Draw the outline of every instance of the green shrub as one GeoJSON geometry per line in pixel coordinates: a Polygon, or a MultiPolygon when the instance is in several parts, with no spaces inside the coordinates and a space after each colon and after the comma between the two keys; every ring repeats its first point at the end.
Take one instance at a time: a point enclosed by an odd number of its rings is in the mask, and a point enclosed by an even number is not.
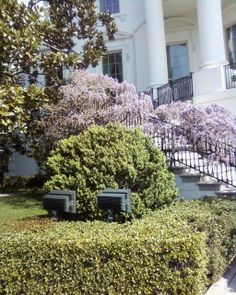
{"type": "Polygon", "coordinates": [[[51,228],[43,229],[43,232],[36,229],[30,232],[22,232],[18,234],[8,234],[0,238],[0,286],[2,286],[1,294],[116,294],[151,294],[195,295],[200,294],[206,281],[206,269],[205,234],[192,232],[189,226],[183,221],[174,222],[170,219],[163,224],[152,217],[148,217],[145,221],[136,222],[132,225],[108,224],[97,222],[60,223],[51,228]]]}
{"type": "Polygon", "coordinates": [[[208,270],[207,275],[209,284],[216,280],[225,270],[229,262],[236,253],[236,202],[233,200],[224,200],[213,198],[208,198],[205,200],[201,200],[189,202],[181,202],[164,210],[159,213],[155,213],[156,217],[164,222],[162,218],[171,218],[177,222],[184,220],[191,226],[193,231],[200,232],[205,232],[207,237],[206,242],[206,247],[208,259],[208,270]]]}
{"type": "Polygon", "coordinates": [[[22,187],[22,188],[26,186],[31,177],[32,176],[5,176],[3,182],[3,187],[6,188],[17,188],[22,187]]]}
{"type": "Polygon", "coordinates": [[[178,202],[165,209],[159,210],[140,220],[134,220],[132,224],[110,224],[99,222],[64,222],[39,228],[34,226],[31,230],[10,233],[12,232],[3,233],[0,238],[0,294],[128,294],[137,294],[194,295],[203,294],[207,286],[224,271],[229,261],[235,253],[236,202],[227,200],[211,200],[207,202],[200,201],[184,202],[178,202]]]}
{"type": "Polygon", "coordinates": [[[4,177],[3,186],[5,188],[16,188],[35,187],[42,188],[47,179],[47,176],[45,175],[37,175],[37,174],[33,176],[6,176],[4,177]]]}
{"type": "Polygon", "coordinates": [[[47,164],[50,169],[51,179],[46,183],[45,188],[50,190],[55,189],[69,189],[77,191],[77,209],[82,218],[92,218],[97,217],[98,213],[97,202],[96,197],[98,193],[106,188],[130,188],[133,193],[132,199],[133,215],[139,218],[147,209],[153,210],[165,204],[170,204],[176,195],[173,175],[168,171],[164,154],[154,146],[150,139],[144,136],[140,130],[130,131],[118,125],[108,125],[107,127],[93,126],[83,133],[78,136],[72,136],[68,139],[62,140],[57,148],[48,159],[47,164]]]}

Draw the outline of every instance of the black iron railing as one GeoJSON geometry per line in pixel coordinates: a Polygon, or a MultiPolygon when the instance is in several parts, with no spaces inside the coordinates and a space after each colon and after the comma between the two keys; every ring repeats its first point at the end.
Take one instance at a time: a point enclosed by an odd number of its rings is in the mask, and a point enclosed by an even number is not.
{"type": "Polygon", "coordinates": [[[226,89],[236,88],[236,63],[232,64],[231,64],[224,66],[225,70],[226,87],[226,89]]]}
{"type": "Polygon", "coordinates": [[[151,89],[151,95],[154,107],[157,107],[164,104],[168,104],[172,102],[173,101],[173,97],[172,92],[171,83],[166,83],[168,84],[165,84],[160,87],[151,89]]]}
{"type": "Polygon", "coordinates": [[[168,104],[172,102],[181,101],[186,101],[192,98],[193,96],[193,89],[192,74],[190,73],[189,75],[182,78],[171,81],[170,82],[160,87],[151,89],[150,93],[152,97],[154,106],[155,107],[160,106],[158,105],[168,104]]]}
{"type": "Polygon", "coordinates": [[[226,140],[221,142],[220,141],[214,142],[207,138],[203,138],[194,141],[192,136],[188,130],[172,124],[168,124],[168,127],[163,127],[165,122],[160,121],[158,118],[152,117],[145,121],[137,118],[131,119],[128,115],[127,118],[124,122],[127,128],[134,128],[139,125],[145,133],[152,137],[155,145],[162,150],[170,161],[170,165],[172,168],[180,164],[185,166],[213,179],[231,186],[236,187],[236,160],[235,147],[226,140]]]}
{"type": "MultiPolygon", "coordinates": [[[[232,186],[236,187],[236,174],[235,172],[236,166],[235,147],[224,142],[219,142],[219,141],[212,143],[210,139],[204,138],[193,142],[190,132],[174,125],[169,125],[168,129],[161,130],[158,128],[154,128],[153,137],[155,144],[162,149],[166,156],[170,159],[170,163],[172,167],[176,166],[179,163],[184,165],[216,180],[232,186]]],[[[157,118],[151,118],[155,127],[157,122],[157,118]]]]}
{"type": "Polygon", "coordinates": [[[193,85],[192,78],[192,74],[191,72],[188,76],[172,81],[172,87],[173,101],[185,101],[191,99],[193,96],[193,85]]]}

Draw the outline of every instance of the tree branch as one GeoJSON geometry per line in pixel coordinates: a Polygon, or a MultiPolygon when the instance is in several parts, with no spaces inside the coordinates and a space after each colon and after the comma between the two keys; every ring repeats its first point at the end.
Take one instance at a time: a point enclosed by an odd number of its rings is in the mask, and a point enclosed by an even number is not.
{"type": "Polygon", "coordinates": [[[49,44],[44,41],[43,44],[44,45],[50,48],[60,52],[68,54],[69,52],[73,52],[74,54],[79,55],[79,53],[78,53],[72,49],[66,50],[67,51],[57,48],[56,46],[52,45],[49,44]]]}

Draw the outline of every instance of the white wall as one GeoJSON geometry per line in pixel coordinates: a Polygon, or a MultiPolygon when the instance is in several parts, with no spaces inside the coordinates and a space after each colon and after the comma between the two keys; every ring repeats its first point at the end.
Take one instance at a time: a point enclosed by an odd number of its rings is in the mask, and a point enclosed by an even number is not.
{"type": "Polygon", "coordinates": [[[38,173],[38,168],[36,162],[33,158],[30,158],[17,152],[13,153],[9,161],[9,166],[8,164],[9,172],[4,174],[6,176],[29,176],[34,175],[38,173]]]}
{"type": "Polygon", "coordinates": [[[215,67],[198,71],[193,74],[193,83],[194,95],[197,96],[223,90],[225,90],[225,80],[224,67],[222,66],[218,66],[220,67],[215,67]]]}
{"type": "Polygon", "coordinates": [[[144,22],[145,18],[145,9],[144,0],[120,0],[120,13],[118,14],[114,14],[113,17],[114,17],[120,32],[121,31],[126,32],[131,34],[144,22]]]}
{"type": "Polygon", "coordinates": [[[166,41],[167,45],[171,44],[182,43],[186,43],[188,47],[189,64],[189,68],[190,72],[194,72],[198,70],[199,68],[199,54],[198,50],[199,46],[198,43],[197,30],[197,26],[196,21],[194,18],[190,18],[185,16],[183,17],[174,17],[166,19],[165,22],[166,41]]]}
{"type": "MultiPolygon", "coordinates": [[[[145,17],[145,4],[144,0],[120,0],[120,13],[113,15],[119,29],[116,40],[111,42],[107,42],[108,51],[118,50],[122,50],[123,56],[123,64],[124,80],[134,84],[138,91],[142,91],[147,90],[149,83],[149,71],[148,56],[145,17]],[[122,39],[119,34],[124,34],[122,39]]],[[[189,17],[184,16],[167,18],[165,22],[166,40],[167,44],[171,44],[183,42],[186,42],[188,46],[189,62],[189,69],[191,73],[199,69],[199,55],[198,50],[199,46],[198,43],[196,19],[192,15],[189,17]]],[[[101,65],[95,70],[90,69],[91,72],[102,72],[102,69],[101,65]]],[[[99,9],[99,1],[96,2],[99,9]]],[[[155,32],[158,34],[158,27],[155,32]]]]}
{"type": "Polygon", "coordinates": [[[196,95],[193,99],[194,104],[198,105],[202,105],[204,106],[210,104],[215,103],[224,107],[236,115],[236,88],[232,88],[234,89],[223,90],[209,93],[197,96],[196,95]]]}
{"type": "Polygon", "coordinates": [[[134,40],[135,60],[135,67],[133,70],[135,74],[135,83],[134,83],[137,88],[138,91],[142,91],[146,90],[149,84],[149,67],[148,62],[149,62],[148,58],[147,43],[146,32],[145,23],[144,23],[135,31],[134,36],[134,40]]]}
{"type": "MultiPolygon", "coordinates": [[[[148,64],[146,48],[146,35],[144,31],[145,11],[144,0],[126,1],[128,0],[120,0],[120,13],[112,15],[113,16],[118,27],[118,31],[116,35],[116,39],[112,41],[108,41],[106,45],[109,52],[121,50],[122,51],[123,69],[123,79],[135,85],[140,91],[145,90],[148,84],[148,76],[147,78],[148,69],[147,68],[148,64]]],[[[89,71],[92,72],[102,73],[102,66],[101,64],[94,69],[90,68],[89,67],[89,71]]],[[[99,10],[99,1],[97,1],[97,6],[99,10]]]]}

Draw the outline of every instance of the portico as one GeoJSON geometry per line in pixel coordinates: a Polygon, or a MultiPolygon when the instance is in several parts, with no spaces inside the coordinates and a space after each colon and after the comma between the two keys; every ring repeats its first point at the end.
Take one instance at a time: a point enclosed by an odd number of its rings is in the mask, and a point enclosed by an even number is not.
{"type": "Polygon", "coordinates": [[[231,104],[235,105],[236,95],[236,88],[231,90],[227,101],[227,94],[226,75],[233,75],[235,73],[230,66],[231,73],[227,74],[225,65],[229,64],[229,60],[227,44],[226,28],[223,20],[227,11],[227,7],[232,7],[235,12],[235,24],[236,22],[236,3],[225,0],[190,0],[187,4],[181,0],[176,1],[170,0],[145,0],[145,10],[147,39],[149,70],[149,79],[148,88],[158,88],[163,85],[167,85],[168,81],[178,74],[180,79],[188,66],[188,71],[193,73],[192,77],[194,98],[193,96],[193,102],[197,104],[204,104],[212,102],[217,102],[221,91],[225,101],[220,103],[229,108],[231,104]],[[172,74],[175,70],[175,75],[172,74]],[[187,51],[187,54],[183,54],[187,51]]]}
{"type": "MultiPolygon", "coordinates": [[[[207,69],[224,65],[228,63],[226,57],[222,15],[221,0],[195,0],[195,2],[197,13],[197,24],[199,44],[200,54],[200,69],[207,69]]],[[[162,2],[164,0],[145,0],[146,25],[149,60],[150,87],[162,85],[168,82],[168,71],[167,64],[165,26],[163,7],[162,2]]]]}

